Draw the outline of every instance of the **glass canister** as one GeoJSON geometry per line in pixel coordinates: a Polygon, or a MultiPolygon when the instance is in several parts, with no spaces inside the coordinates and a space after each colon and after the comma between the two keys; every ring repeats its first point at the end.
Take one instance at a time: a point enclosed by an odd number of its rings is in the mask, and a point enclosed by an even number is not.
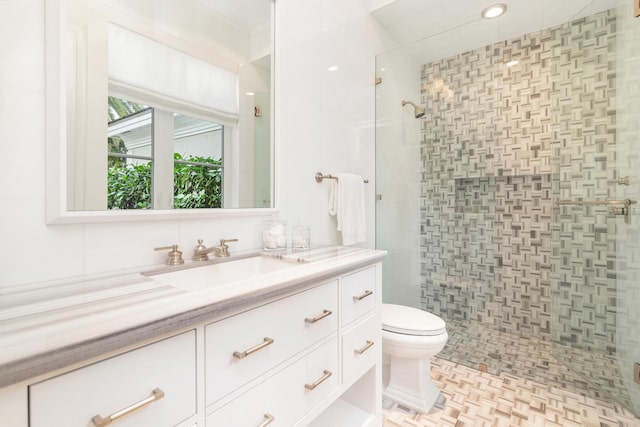
{"type": "Polygon", "coordinates": [[[275,218],[273,219],[264,221],[262,234],[263,250],[268,251],[282,251],[286,250],[287,239],[286,228],[286,221],[275,218]]]}
{"type": "Polygon", "coordinates": [[[310,227],[303,225],[297,225],[292,227],[292,250],[295,251],[308,250],[310,245],[310,227]]]}

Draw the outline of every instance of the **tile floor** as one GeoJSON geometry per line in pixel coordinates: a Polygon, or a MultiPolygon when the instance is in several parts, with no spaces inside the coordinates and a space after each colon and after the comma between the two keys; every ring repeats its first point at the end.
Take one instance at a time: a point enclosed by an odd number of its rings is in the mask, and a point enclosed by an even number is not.
{"type": "Polygon", "coordinates": [[[498,375],[502,373],[562,388],[582,396],[605,400],[610,400],[613,395],[626,406],[632,405],[615,357],[599,352],[591,352],[564,346],[552,345],[551,342],[535,338],[522,338],[510,333],[503,333],[478,322],[466,322],[447,320],[449,338],[446,348],[439,354],[441,358],[464,365],[477,368],[483,363],[487,372],[498,375]],[[580,369],[580,375],[587,377],[588,381],[576,374],[565,366],[572,366],[580,369]]]}
{"type": "Polygon", "coordinates": [[[598,388],[592,386],[555,360],[551,355],[551,346],[545,342],[518,338],[510,334],[502,334],[482,326],[483,332],[473,330],[473,324],[452,324],[448,322],[450,341],[439,357],[432,360],[432,378],[444,394],[442,399],[429,414],[418,414],[388,402],[384,403],[384,427],[425,427],[429,426],[476,427],[492,426],[555,427],[585,426],[590,427],[640,427],[640,420],[624,407],[614,402],[598,388]],[[481,361],[487,364],[487,373],[469,366],[481,361]],[[486,356],[495,353],[497,349],[501,349],[502,357],[499,361],[486,356]],[[482,333],[489,334],[491,339],[481,337],[482,333]],[[478,333],[471,339],[469,335],[478,333]]]}

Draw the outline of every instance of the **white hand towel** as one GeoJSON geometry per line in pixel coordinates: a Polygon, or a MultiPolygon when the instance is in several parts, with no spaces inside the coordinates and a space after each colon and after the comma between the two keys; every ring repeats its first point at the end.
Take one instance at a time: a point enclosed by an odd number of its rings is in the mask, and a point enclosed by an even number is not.
{"type": "Polygon", "coordinates": [[[341,173],[336,175],[337,180],[332,180],[330,188],[329,205],[329,215],[336,215],[337,223],[337,230],[342,232],[342,244],[346,246],[365,241],[366,237],[365,209],[364,198],[364,185],[363,178],[359,175],[353,174],[341,173]]]}
{"type": "Polygon", "coordinates": [[[329,204],[328,202],[328,213],[332,216],[336,216],[338,212],[337,205],[338,207],[338,188],[337,190],[338,181],[332,178],[330,181],[329,204]]]}

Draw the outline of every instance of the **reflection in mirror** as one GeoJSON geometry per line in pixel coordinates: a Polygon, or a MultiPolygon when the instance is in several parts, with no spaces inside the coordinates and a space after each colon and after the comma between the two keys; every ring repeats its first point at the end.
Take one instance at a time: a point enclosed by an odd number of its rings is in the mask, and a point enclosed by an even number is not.
{"type": "Polygon", "coordinates": [[[148,209],[152,207],[152,191],[174,194],[173,201],[165,208],[222,208],[224,196],[223,172],[223,125],[179,114],[170,113],[166,114],[161,110],[114,97],[109,97],[108,150],[108,179],[107,183],[108,209],[148,209]],[[173,169],[154,168],[155,164],[168,164],[173,158],[173,169]],[[152,128],[169,129],[167,134],[153,135],[152,128]],[[162,157],[164,161],[154,162],[154,157],[162,157]],[[168,121],[157,126],[155,121],[168,121]],[[152,178],[155,185],[151,186],[152,178]]]}
{"type": "Polygon", "coordinates": [[[268,208],[272,206],[272,192],[271,53],[272,47],[271,0],[177,0],[169,2],[160,0],[129,1],[123,0],[67,0],[63,11],[65,44],[63,65],[66,81],[66,153],[66,211],[159,210],[217,208],[268,208]]]}

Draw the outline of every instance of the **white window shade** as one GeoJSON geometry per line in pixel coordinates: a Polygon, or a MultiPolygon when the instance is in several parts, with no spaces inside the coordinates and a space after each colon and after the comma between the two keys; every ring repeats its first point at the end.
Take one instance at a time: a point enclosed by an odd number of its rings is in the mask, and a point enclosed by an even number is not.
{"type": "Polygon", "coordinates": [[[238,110],[238,75],[146,37],[109,23],[108,38],[108,70],[110,82],[118,87],[144,94],[148,97],[185,107],[191,106],[206,110],[216,115],[229,119],[237,118],[238,110]]]}

